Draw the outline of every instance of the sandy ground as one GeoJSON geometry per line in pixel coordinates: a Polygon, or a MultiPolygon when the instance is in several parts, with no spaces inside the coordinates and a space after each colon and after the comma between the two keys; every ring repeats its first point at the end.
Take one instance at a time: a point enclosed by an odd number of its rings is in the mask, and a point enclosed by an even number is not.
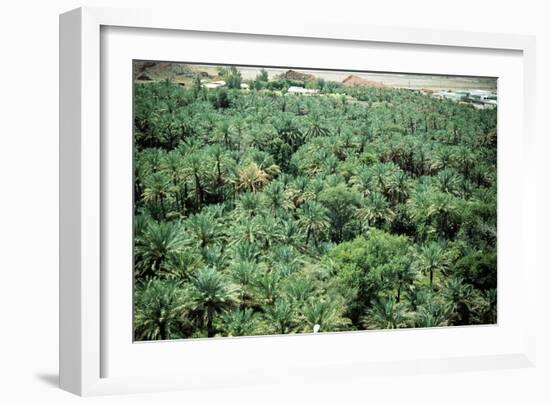
{"type": "MultiPolygon", "coordinates": [[[[445,90],[466,90],[479,89],[497,92],[497,79],[484,77],[469,77],[457,76],[392,73],[362,72],[315,70],[303,69],[292,69],[296,71],[315,75],[316,77],[331,81],[341,82],[351,74],[370,80],[380,82],[389,87],[398,88],[425,89],[436,91],[445,90]]],[[[199,72],[206,72],[211,76],[216,76],[218,73],[218,66],[197,64],[195,65],[188,65],[192,71],[199,72]]],[[[244,79],[251,79],[255,78],[262,67],[251,67],[237,66],[241,74],[244,79]]],[[[279,68],[265,67],[270,79],[288,70],[288,68],[279,68]]],[[[190,81],[190,78],[178,77],[176,81],[190,81]]]]}

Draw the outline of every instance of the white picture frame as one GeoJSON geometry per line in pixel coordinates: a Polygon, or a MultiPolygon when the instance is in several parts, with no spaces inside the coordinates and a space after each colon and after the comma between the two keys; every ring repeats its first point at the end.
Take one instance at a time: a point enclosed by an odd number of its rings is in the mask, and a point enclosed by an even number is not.
{"type": "MultiPolygon", "coordinates": [[[[288,19],[284,25],[274,22],[190,16],[157,11],[80,8],[60,16],[60,384],[62,388],[80,395],[91,395],[223,386],[244,386],[264,383],[338,379],[384,373],[391,374],[521,367],[531,366],[535,363],[534,322],[529,313],[535,311],[536,269],[533,236],[536,224],[534,139],[535,39],[528,36],[363,26],[288,19]],[[109,296],[113,289],[118,290],[125,277],[110,277],[105,228],[114,228],[109,239],[117,234],[116,228],[127,228],[114,218],[106,223],[106,213],[119,183],[110,184],[109,151],[131,147],[128,142],[112,142],[113,136],[104,137],[115,127],[127,132],[131,119],[112,121],[106,105],[117,105],[123,118],[128,111],[128,84],[131,80],[130,69],[126,81],[120,78],[127,60],[143,58],[189,61],[162,51],[190,32],[194,38],[211,37],[213,42],[233,38],[249,43],[304,48],[318,44],[328,49],[372,47],[381,51],[391,47],[396,54],[380,57],[387,63],[398,60],[409,52],[423,52],[437,69],[434,52],[444,52],[456,60],[467,52],[482,60],[488,54],[487,66],[499,64],[499,55],[508,55],[502,61],[503,86],[499,88],[499,133],[505,140],[499,147],[499,177],[511,178],[499,185],[499,316],[499,325],[450,329],[422,329],[398,331],[348,332],[344,334],[241,338],[237,340],[199,340],[135,345],[128,336],[132,330],[116,326],[117,313],[131,316],[131,306],[115,303],[109,296]],[[362,344],[376,347],[343,361],[330,352],[339,346],[358,346],[362,344]],[[139,35],[146,53],[132,53],[131,37],[139,35]],[[521,111],[513,117],[501,117],[500,110],[515,107],[521,111]],[[525,301],[511,310],[511,289],[525,301]],[[146,369],[161,362],[166,371],[156,374],[146,369]],[[385,349],[391,343],[401,346],[390,357],[385,349]],[[513,162],[522,168],[513,172],[505,167],[513,162]],[[406,346],[416,346],[418,354],[409,353],[406,346]],[[199,357],[206,357],[209,365],[199,365],[199,357]],[[519,267],[516,273],[505,267],[519,267]],[[263,364],[257,357],[268,357],[263,364]],[[511,160],[514,149],[517,160],[511,160]],[[501,195],[507,196],[501,205],[501,195]]],[[[490,67],[466,65],[447,69],[444,73],[491,72],[490,67]]],[[[196,62],[242,62],[244,55],[231,60],[229,55],[212,60],[196,51],[196,62]]],[[[274,61],[260,51],[246,59],[260,66],[274,61]]],[[[430,72],[425,62],[396,70],[404,72],[430,72]]],[[[311,66],[304,60],[299,67],[328,67],[312,56],[311,66]]],[[[344,61],[334,61],[330,68],[343,67],[344,61]]],[[[383,61],[376,66],[384,69],[383,61]]]]}

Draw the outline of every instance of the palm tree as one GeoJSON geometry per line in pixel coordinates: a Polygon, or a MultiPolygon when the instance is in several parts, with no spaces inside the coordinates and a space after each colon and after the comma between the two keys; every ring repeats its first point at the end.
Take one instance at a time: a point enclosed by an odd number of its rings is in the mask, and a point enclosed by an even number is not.
{"type": "Polygon", "coordinates": [[[264,307],[264,318],[266,321],[269,328],[276,333],[285,334],[290,332],[295,322],[295,316],[291,306],[285,299],[279,299],[272,304],[264,307]]]}
{"type": "Polygon", "coordinates": [[[391,175],[390,180],[388,186],[388,194],[393,203],[404,203],[408,197],[409,193],[409,177],[406,173],[401,170],[398,170],[391,175]]]}
{"type": "Polygon", "coordinates": [[[247,192],[241,194],[238,199],[236,203],[236,207],[234,211],[234,215],[237,220],[243,220],[250,219],[258,215],[263,211],[261,203],[261,195],[258,193],[253,193],[247,192]]]}
{"type": "Polygon", "coordinates": [[[446,288],[442,290],[442,295],[448,305],[450,313],[450,323],[454,325],[464,325],[470,323],[470,317],[472,313],[472,309],[475,308],[474,293],[473,287],[469,284],[464,283],[463,278],[454,276],[447,280],[446,288]]]}
{"type": "Polygon", "coordinates": [[[185,225],[189,232],[192,240],[193,239],[202,249],[215,242],[222,237],[221,227],[217,219],[207,212],[201,212],[191,216],[185,221],[185,225]]]}
{"type": "Polygon", "coordinates": [[[263,200],[266,207],[272,212],[276,214],[283,210],[290,210],[293,206],[292,202],[288,198],[285,192],[283,184],[278,180],[272,182],[263,189],[262,194],[263,200]]]}
{"type": "Polygon", "coordinates": [[[171,187],[170,179],[162,172],[155,172],[145,178],[144,187],[142,197],[145,202],[152,203],[156,206],[160,206],[160,217],[165,217],[166,213],[165,200],[170,193],[171,187]]]}
{"type": "Polygon", "coordinates": [[[189,248],[182,248],[175,253],[169,253],[166,260],[162,267],[163,271],[157,271],[155,274],[164,278],[180,281],[188,281],[194,272],[199,268],[204,266],[204,262],[202,256],[193,249],[189,248]]]}
{"type": "Polygon", "coordinates": [[[294,247],[287,245],[275,245],[270,249],[270,253],[268,259],[272,266],[283,277],[287,277],[291,274],[298,271],[304,262],[302,255],[298,253],[294,247]]]}
{"type": "Polygon", "coordinates": [[[369,194],[365,200],[365,206],[356,211],[357,216],[362,222],[366,222],[368,226],[374,226],[378,228],[382,227],[385,222],[391,221],[394,215],[385,197],[380,192],[374,192],[369,194]]]}
{"type": "Polygon", "coordinates": [[[253,162],[241,169],[236,180],[236,186],[238,190],[256,192],[266,185],[271,180],[271,176],[265,171],[259,168],[256,163],[253,162]]]}
{"type": "Polygon", "coordinates": [[[350,179],[350,183],[354,188],[360,192],[366,197],[374,188],[374,178],[373,174],[371,170],[367,168],[362,167],[356,171],[354,175],[352,175],[350,179]]]}
{"type": "Polygon", "coordinates": [[[457,172],[454,169],[448,168],[439,172],[437,176],[437,184],[439,188],[442,192],[454,194],[458,189],[459,184],[459,180],[457,172]]]}
{"type": "Polygon", "coordinates": [[[393,163],[378,163],[371,166],[371,170],[373,177],[373,183],[377,191],[382,193],[386,193],[393,173],[397,171],[398,167],[393,163]]]}
{"type": "Polygon", "coordinates": [[[307,325],[306,327],[307,331],[313,331],[315,325],[319,325],[319,331],[330,331],[339,330],[349,323],[343,316],[338,302],[331,300],[326,300],[322,299],[320,300],[312,299],[307,303],[306,303],[302,310],[303,317],[307,325]]]}
{"type": "Polygon", "coordinates": [[[317,247],[319,238],[330,226],[330,220],[328,214],[328,210],[321,204],[315,201],[305,201],[298,210],[298,218],[297,223],[306,233],[306,246],[309,242],[309,239],[312,238],[315,246],[317,247]]]}
{"type": "Polygon", "coordinates": [[[192,309],[200,317],[202,322],[206,327],[207,333],[207,337],[212,337],[216,334],[213,324],[214,317],[225,310],[236,302],[237,298],[237,293],[236,288],[233,284],[226,280],[224,276],[213,268],[205,267],[198,270],[191,280],[189,286],[188,291],[192,309]]]}
{"type": "Polygon", "coordinates": [[[273,123],[279,135],[284,142],[288,144],[295,150],[303,143],[303,135],[296,123],[288,112],[286,113],[282,113],[274,117],[273,123]]]}
{"type": "Polygon", "coordinates": [[[228,120],[222,120],[218,125],[216,129],[216,136],[221,139],[221,141],[227,149],[231,149],[231,128],[230,124],[228,120]]]}
{"type": "Polygon", "coordinates": [[[256,333],[257,323],[257,316],[253,310],[248,308],[243,309],[238,309],[226,312],[222,317],[222,321],[225,332],[228,336],[248,336],[256,333]]]}
{"type": "Polygon", "coordinates": [[[313,294],[315,290],[315,288],[311,281],[307,279],[302,277],[292,278],[284,287],[284,291],[292,303],[299,306],[303,305],[313,294]]]}
{"type": "Polygon", "coordinates": [[[257,275],[259,268],[257,263],[249,261],[237,261],[232,264],[229,271],[230,275],[238,288],[239,298],[241,306],[250,303],[253,299],[253,287],[257,279],[257,275]]]}
{"type": "Polygon", "coordinates": [[[218,144],[214,144],[205,148],[204,154],[206,158],[211,158],[214,163],[214,175],[216,179],[214,180],[215,190],[219,201],[224,201],[224,195],[223,191],[224,181],[222,173],[222,164],[226,158],[226,151],[223,147],[218,144]]]}
{"type": "Polygon", "coordinates": [[[431,194],[429,211],[428,212],[429,216],[433,217],[434,223],[439,235],[445,239],[451,239],[453,233],[457,230],[453,222],[453,218],[458,207],[454,196],[448,193],[439,192],[435,192],[431,194]]]}
{"type": "Polygon", "coordinates": [[[255,243],[258,239],[258,229],[259,231],[258,221],[253,219],[248,219],[246,220],[239,220],[230,227],[227,232],[228,236],[230,240],[229,246],[232,247],[238,244],[243,242],[248,243],[255,243]]]}
{"type": "Polygon", "coordinates": [[[180,186],[186,180],[184,173],[182,161],[183,161],[182,157],[179,150],[175,149],[167,153],[161,163],[162,170],[167,174],[171,181],[170,193],[174,194],[176,204],[176,208],[179,209],[181,203],[181,208],[184,209],[184,200],[180,201],[180,186]]]}
{"type": "Polygon", "coordinates": [[[145,282],[136,284],[135,301],[135,313],[134,318],[135,338],[138,340],[165,340],[179,337],[178,327],[180,320],[180,313],[179,308],[181,305],[183,297],[180,283],[172,281],[166,281],[158,279],[150,279],[145,282]]]}
{"type": "Polygon", "coordinates": [[[257,223],[258,231],[257,233],[259,241],[263,241],[264,246],[265,250],[271,248],[273,244],[282,238],[282,228],[281,221],[277,219],[270,215],[261,215],[254,218],[257,223]]]}
{"type": "Polygon", "coordinates": [[[252,242],[239,242],[234,245],[234,247],[230,250],[233,260],[238,261],[243,261],[255,263],[257,262],[260,255],[260,248],[258,243],[252,242]]]}
{"type": "Polygon", "coordinates": [[[323,126],[319,120],[319,117],[316,115],[314,115],[310,117],[309,122],[309,126],[305,134],[307,140],[308,139],[323,136],[328,136],[330,133],[329,129],[323,126]]]}
{"type": "Polygon", "coordinates": [[[135,274],[138,277],[146,277],[151,276],[160,271],[163,270],[163,266],[166,260],[170,255],[175,254],[180,250],[183,241],[181,225],[176,222],[150,222],[142,233],[135,241],[135,261],[134,266],[136,271],[135,274]]]}
{"type": "Polygon", "coordinates": [[[296,222],[292,220],[283,220],[283,225],[281,237],[281,242],[285,245],[290,245],[294,246],[302,244],[303,246],[303,234],[300,229],[300,228],[296,222]]]}
{"type": "Polygon", "coordinates": [[[203,156],[196,152],[191,152],[187,157],[185,163],[185,171],[188,175],[192,177],[195,185],[195,201],[196,205],[199,210],[204,199],[204,187],[202,183],[203,167],[203,156]]]}
{"type": "Polygon", "coordinates": [[[430,287],[433,289],[433,284],[434,274],[439,271],[444,273],[448,269],[450,262],[450,258],[443,245],[437,242],[433,241],[420,247],[416,254],[416,259],[414,263],[415,266],[420,272],[429,274],[430,287]]]}
{"type": "Polygon", "coordinates": [[[254,282],[254,287],[256,295],[255,299],[261,303],[270,305],[274,302],[279,292],[281,278],[278,273],[268,272],[258,273],[258,274],[254,282]]]}
{"type": "Polygon", "coordinates": [[[407,255],[405,256],[402,255],[403,251],[396,253],[396,256],[391,259],[389,266],[380,272],[381,277],[386,277],[388,288],[394,289],[396,293],[395,298],[396,303],[401,302],[403,291],[411,291],[417,274],[413,266],[411,257],[407,255]]]}
{"type": "Polygon", "coordinates": [[[394,329],[407,327],[409,318],[408,317],[405,304],[396,302],[394,298],[390,297],[377,300],[376,302],[369,311],[366,320],[366,324],[369,329],[394,329]]]}
{"type": "Polygon", "coordinates": [[[444,304],[430,293],[424,303],[418,307],[415,316],[415,326],[420,327],[434,327],[447,326],[448,324],[447,313],[448,315],[447,309],[444,304]]]}

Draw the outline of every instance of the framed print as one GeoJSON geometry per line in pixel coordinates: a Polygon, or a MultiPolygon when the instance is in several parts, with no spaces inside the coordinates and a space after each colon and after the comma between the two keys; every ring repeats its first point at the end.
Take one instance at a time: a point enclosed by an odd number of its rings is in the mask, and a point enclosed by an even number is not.
{"type": "Polygon", "coordinates": [[[60,381],[63,388],[84,395],[283,382],[296,378],[324,379],[380,373],[393,374],[531,366],[534,361],[533,311],[536,269],[529,234],[534,232],[532,100],[534,88],[533,38],[521,36],[315,24],[278,25],[179,18],[163,13],[85,8],[61,15],[60,270],[60,381]]]}

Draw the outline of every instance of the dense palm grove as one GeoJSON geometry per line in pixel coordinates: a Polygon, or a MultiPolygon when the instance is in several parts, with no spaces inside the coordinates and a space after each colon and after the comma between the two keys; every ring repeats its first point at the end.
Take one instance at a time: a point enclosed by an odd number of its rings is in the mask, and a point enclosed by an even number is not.
{"type": "Polygon", "coordinates": [[[170,81],[135,83],[134,219],[135,340],[149,340],[310,332],[319,324],[320,332],[496,323],[496,110],[483,110],[467,105],[432,98],[417,91],[351,86],[319,79],[305,83],[281,79],[268,80],[264,71],[250,83],[250,90],[240,90],[241,79],[238,70],[225,71],[227,88],[206,89],[198,77],[185,88],[170,81]],[[285,93],[290,84],[319,89],[317,94],[308,96],[285,93]]]}

